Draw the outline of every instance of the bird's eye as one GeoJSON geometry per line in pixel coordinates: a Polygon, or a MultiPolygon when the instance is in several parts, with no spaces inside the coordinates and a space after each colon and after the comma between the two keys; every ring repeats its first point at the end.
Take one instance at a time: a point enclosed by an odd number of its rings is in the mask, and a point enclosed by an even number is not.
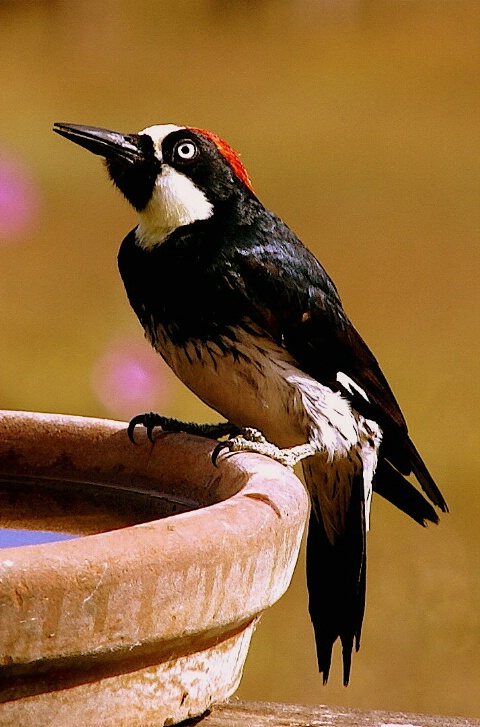
{"type": "Polygon", "coordinates": [[[192,160],[197,156],[198,150],[196,145],[193,141],[189,140],[185,140],[178,143],[175,148],[175,154],[178,159],[184,161],[188,161],[192,160]]]}

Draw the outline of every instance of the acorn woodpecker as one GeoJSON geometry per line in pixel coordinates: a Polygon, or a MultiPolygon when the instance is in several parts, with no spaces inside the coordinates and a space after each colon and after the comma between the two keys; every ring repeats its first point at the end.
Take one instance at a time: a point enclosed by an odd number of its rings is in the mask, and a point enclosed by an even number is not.
{"type": "Polygon", "coordinates": [[[155,425],[168,430],[186,430],[217,437],[230,436],[215,449],[215,459],[221,448],[262,452],[290,466],[301,461],[312,504],[307,542],[307,575],[309,610],[315,633],[319,671],[328,679],[334,642],[340,637],[343,654],[343,682],[348,684],[353,646],[358,651],[365,605],[366,543],[372,488],[418,522],[439,521],[435,509],[405,477],[413,473],[424,492],[435,506],[447,512],[446,502],[409,437],[406,422],[376,359],[347,317],[334,284],[322,266],[283,221],[260,203],[237,153],[214,133],[171,124],[151,126],[136,134],[125,134],[94,127],[57,123],[54,131],[104,158],[111,179],[138,213],[138,225],[124,239],[117,259],[128,297],[149,341],[178,376],[201,399],[228,420],[213,426],[189,425],[148,412],[133,419],[128,429],[132,440],[136,424],[144,425],[150,438],[155,425]]]}

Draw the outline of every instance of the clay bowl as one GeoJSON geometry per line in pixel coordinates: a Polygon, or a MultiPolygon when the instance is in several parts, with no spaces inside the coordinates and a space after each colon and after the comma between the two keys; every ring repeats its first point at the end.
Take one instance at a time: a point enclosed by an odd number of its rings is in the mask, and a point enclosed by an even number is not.
{"type": "Polygon", "coordinates": [[[124,727],[171,724],[196,715],[232,694],[238,685],[252,633],[262,611],[275,602],[286,590],[292,575],[307,514],[307,498],[301,483],[289,470],[262,456],[242,453],[220,457],[218,469],[211,464],[212,441],[181,434],[159,434],[152,446],[141,432],[136,448],[128,440],[124,423],[77,417],[0,411],[0,527],[76,535],[70,540],[0,549],[0,724],[4,727],[65,727],[71,724],[124,727]]]}

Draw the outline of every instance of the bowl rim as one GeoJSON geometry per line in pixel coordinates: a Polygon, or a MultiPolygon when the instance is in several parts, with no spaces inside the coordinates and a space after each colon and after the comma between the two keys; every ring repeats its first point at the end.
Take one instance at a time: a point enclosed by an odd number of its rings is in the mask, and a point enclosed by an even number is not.
{"type": "MultiPolygon", "coordinates": [[[[165,466],[176,467],[170,475],[192,480],[203,474],[226,485],[229,496],[202,508],[127,527],[68,540],[0,550],[0,596],[8,627],[0,631],[0,663],[29,663],[35,660],[133,648],[141,642],[157,642],[166,628],[170,642],[202,630],[213,631],[247,622],[278,599],[288,585],[295,563],[308,509],[308,499],[304,488],[292,471],[266,457],[246,452],[220,458],[217,470],[210,461],[215,442],[184,434],[164,434],[150,444],[145,437],[136,449],[127,439],[125,423],[86,417],[24,412],[0,411],[0,472],[6,473],[22,449],[22,442],[33,443],[31,457],[45,456],[40,468],[53,462],[62,445],[70,455],[75,442],[92,449],[93,459],[102,457],[105,443],[115,448],[111,458],[125,457],[141,471],[146,462],[150,473],[165,472],[165,466]],[[200,584],[216,579],[215,568],[221,575],[208,604],[199,602],[195,623],[183,616],[177,591],[196,578],[200,584]],[[140,628],[129,602],[145,600],[152,600],[148,628],[140,628]],[[121,628],[105,610],[106,604],[125,612],[121,628]],[[92,626],[101,610],[108,626],[100,639],[98,629],[92,626]],[[222,593],[232,572],[238,582],[238,592],[222,593]],[[249,593],[241,592],[247,570],[257,585],[249,593]],[[168,623],[154,623],[155,612],[169,615],[168,623]],[[58,444],[52,461],[52,440],[58,444]],[[70,621],[71,629],[65,629],[65,618],[70,621]],[[35,621],[44,623],[40,632],[35,621]]],[[[79,465],[82,474],[91,462],[79,465]]]]}

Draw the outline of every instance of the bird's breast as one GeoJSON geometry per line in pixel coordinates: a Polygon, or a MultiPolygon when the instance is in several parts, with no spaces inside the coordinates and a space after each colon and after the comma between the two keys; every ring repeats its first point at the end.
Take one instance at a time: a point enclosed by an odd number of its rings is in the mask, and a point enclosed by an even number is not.
{"type": "Polygon", "coordinates": [[[332,455],[356,442],[358,435],[355,419],[347,402],[337,394],[302,372],[287,351],[266,336],[253,332],[250,326],[236,328],[224,333],[217,342],[197,339],[189,340],[182,345],[173,342],[165,327],[158,325],[152,341],[153,345],[181,380],[208,405],[237,426],[251,426],[261,431],[267,439],[282,447],[289,447],[317,439],[320,446],[332,455]]]}

